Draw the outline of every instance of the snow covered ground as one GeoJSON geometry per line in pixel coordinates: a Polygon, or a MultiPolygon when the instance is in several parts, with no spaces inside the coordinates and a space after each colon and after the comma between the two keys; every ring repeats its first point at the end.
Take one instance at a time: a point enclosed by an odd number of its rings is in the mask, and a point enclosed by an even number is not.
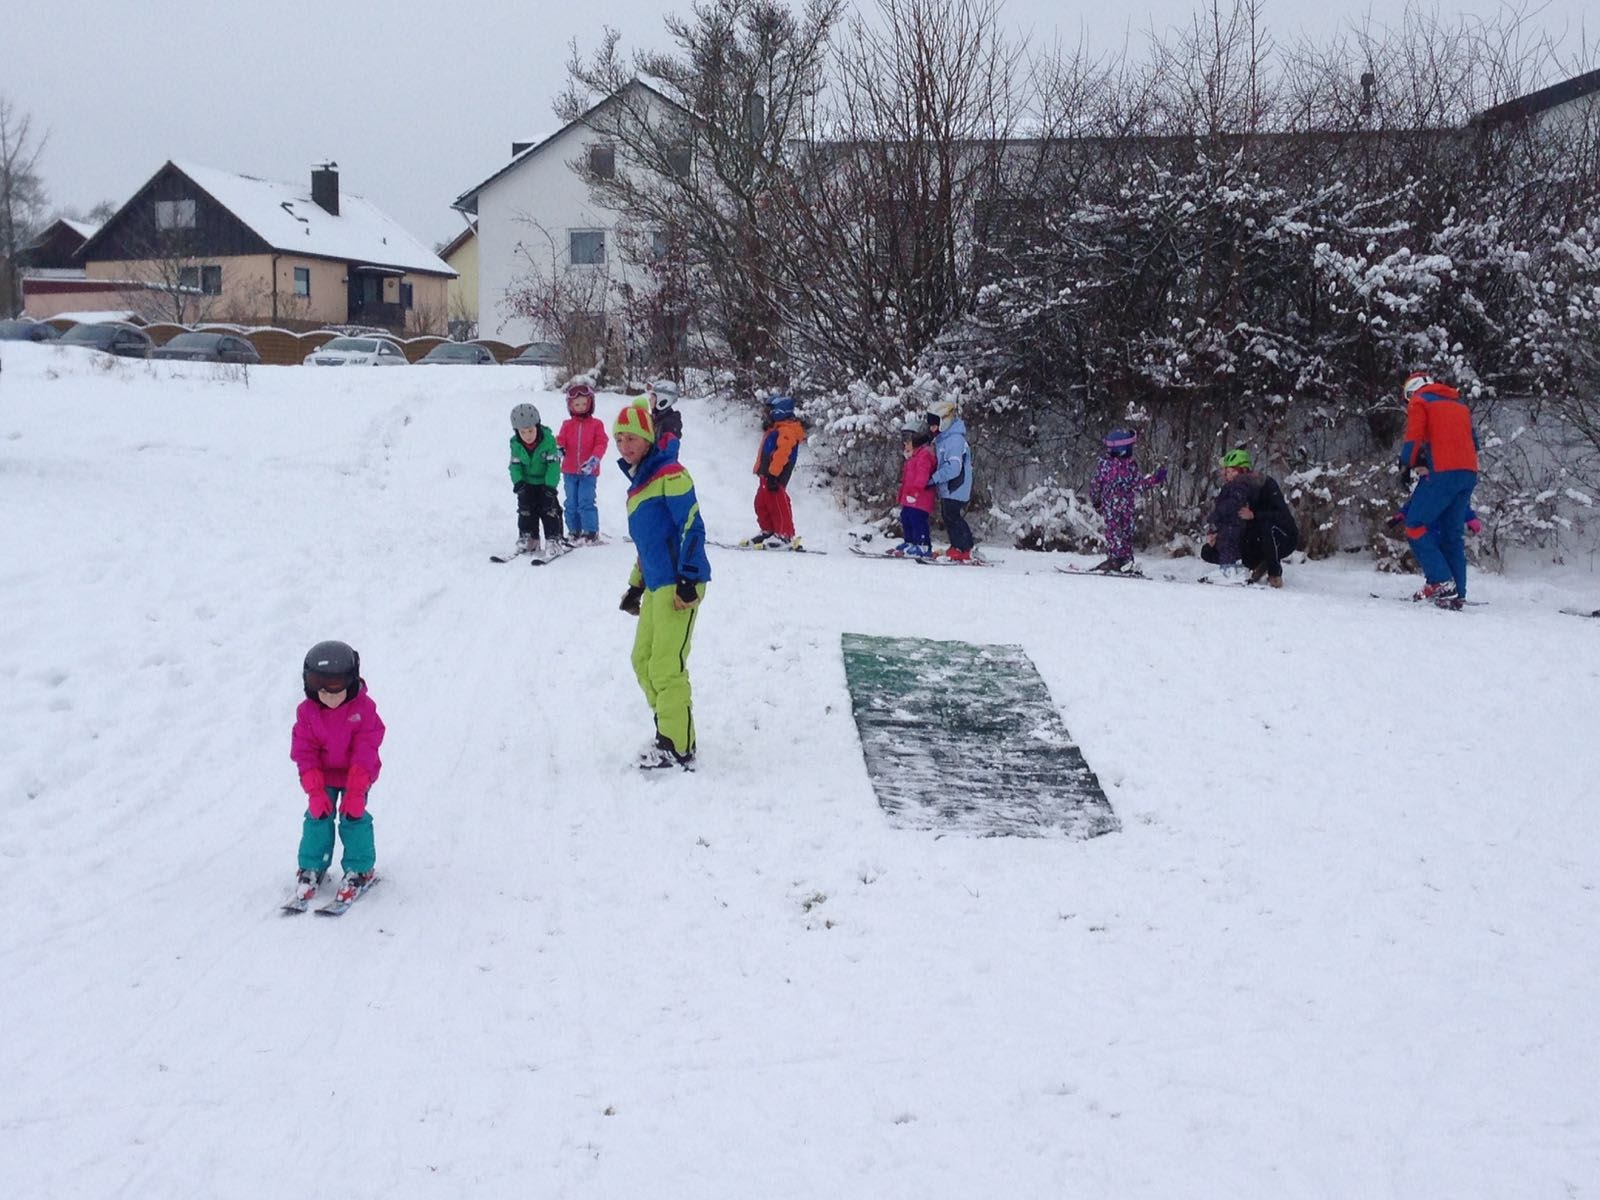
{"type": "MultiPolygon", "coordinates": [[[[350,371],[131,363],[60,348],[6,345],[0,400],[0,868],[9,900],[0,935],[0,1185],[4,1197],[954,1197],[1588,1197],[1600,1193],[1600,1049],[1593,991],[1600,954],[1600,751],[1593,736],[1600,626],[1556,611],[1600,601],[1591,574],[1475,579],[1484,606],[1454,615],[1369,599],[1415,586],[1347,563],[1294,567],[1282,593],[1066,577],[1018,551],[989,571],[866,562],[842,552],[846,521],[802,470],[795,500],[802,530],[828,557],[719,552],[692,659],[702,766],[697,775],[642,779],[629,763],[650,727],[626,660],[634,623],[616,610],[630,559],[620,540],[539,570],[486,562],[515,537],[504,442],[528,373],[481,370],[350,371]],[[838,648],[842,630],[1023,644],[1123,820],[1122,832],[1086,841],[948,837],[888,831],[862,766],[838,648]],[[302,802],[287,750],[302,654],[325,637],[353,642],[389,731],[374,809],[382,885],[339,922],[277,914],[292,872],[302,802]]],[[[685,449],[713,540],[748,535],[756,427],[749,414],[689,400],[685,449]]],[[[600,490],[604,529],[623,532],[622,479],[609,466],[600,490]]]]}

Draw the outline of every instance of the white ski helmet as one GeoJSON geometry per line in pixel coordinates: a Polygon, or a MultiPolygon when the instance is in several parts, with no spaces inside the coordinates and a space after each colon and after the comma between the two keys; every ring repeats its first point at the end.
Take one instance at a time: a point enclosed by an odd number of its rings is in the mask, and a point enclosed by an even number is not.
{"type": "Polygon", "coordinates": [[[514,429],[531,428],[539,426],[541,422],[541,416],[537,407],[530,403],[521,403],[513,407],[510,416],[511,424],[514,429]]]}

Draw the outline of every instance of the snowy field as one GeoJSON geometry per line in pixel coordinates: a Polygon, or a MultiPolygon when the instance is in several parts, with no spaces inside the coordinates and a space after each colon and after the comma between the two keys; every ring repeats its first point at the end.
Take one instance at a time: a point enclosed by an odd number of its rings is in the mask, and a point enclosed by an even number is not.
{"type": "MultiPolygon", "coordinates": [[[[801,470],[795,492],[800,531],[828,557],[718,552],[692,659],[701,762],[697,775],[641,778],[630,762],[651,728],[627,662],[634,622],[616,610],[631,558],[621,540],[540,569],[486,562],[516,535],[505,452],[510,404],[531,397],[553,421],[565,407],[523,371],[251,369],[109,361],[61,348],[6,345],[0,388],[0,868],[10,902],[0,937],[0,1193],[12,1198],[552,1197],[643,1198],[1579,1198],[1600,1196],[1600,1051],[1594,990],[1600,955],[1600,752],[1595,735],[1600,626],[1557,611],[1600,605],[1600,580],[1580,572],[1473,580],[1484,606],[1453,615],[1370,598],[1416,586],[1348,563],[1291,567],[1284,592],[1066,577],[1014,550],[992,571],[867,562],[843,552],[847,520],[801,470]],[[842,630],[1024,645],[1124,824],[1094,841],[947,837],[887,830],[863,769],[838,648],[842,630]],[[287,751],[304,650],[325,637],[353,642],[389,732],[373,803],[382,885],[339,921],[283,916],[303,802],[287,751]]],[[[684,449],[714,541],[752,532],[752,415],[689,399],[684,449]]],[[[624,481],[609,465],[600,490],[603,529],[622,533],[624,481]]]]}

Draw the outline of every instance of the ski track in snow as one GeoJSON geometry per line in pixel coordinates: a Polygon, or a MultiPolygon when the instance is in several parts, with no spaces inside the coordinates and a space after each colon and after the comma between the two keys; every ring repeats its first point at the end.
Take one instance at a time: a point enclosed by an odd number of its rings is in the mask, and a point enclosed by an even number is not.
{"type": "MultiPolygon", "coordinates": [[[[514,535],[505,413],[530,391],[525,372],[250,370],[101,361],[84,352],[7,344],[0,396],[0,866],[15,901],[0,934],[0,1192],[15,1197],[224,1197],[320,1193],[400,1197],[1419,1197],[1588,1195],[1600,1156],[1592,992],[1597,937],[1596,628],[1555,611],[1594,607],[1594,576],[1574,571],[1473,579],[1489,607],[1452,615],[1369,601],[1413,586],[1345,563],[1291,567],[1283,593],[1065,578],[1050,557],[1011,551],[995,570],[932,572],[854,558],[718,552],[691,662],[703,762],[697,775],[640,779],[630,762],[651,728],[627,661],[634,623],[616,610],[629,567],[620,473],[601,477],[602,528],[616,540],[541,569],[484,562],[514,535]],[[1122,831],[1086,842],[909,834],[886,828],[862,764],[838,649],[841,631],[1024,645],[1122,821],[1122,831]],[[337,922],[283,916],[302,804],[287,749],[305,647],[330,636],[354,643],[389,732],[372,801],[383,885],[337,922]]],[[[752,533],[754,415],[689,399],[684,450],[713,540],[752,533]]],[[[819,549],[843,550],[846,525],[802,461],[793,495],[801,531],[819,549]]]]}

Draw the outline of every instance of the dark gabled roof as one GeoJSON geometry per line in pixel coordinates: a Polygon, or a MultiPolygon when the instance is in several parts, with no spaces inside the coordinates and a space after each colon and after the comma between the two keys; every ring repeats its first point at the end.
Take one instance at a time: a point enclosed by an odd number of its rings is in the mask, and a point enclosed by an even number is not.
{"type": "Polygon", "coordinates": [[[246,176],[199,165],[168,160],[84,245],[79,253],[87,262],[101,247],[109,232],[162,179],[176,173],[216,204],[246,231],[254,252],[270,251],[395,267],[417,273],[454,277],[457,273],[396,222],[359,195],[346,192],[340,197],[339,214],[331,214],[312,199],[308,187],[246,176]]]}
{"type": "Polygon", "coordinates": [[[1514,120],[1524,120],[1558,106],[1600,91],[1600,69],[1596,69],[1513,99],[1485,110],[1474,119],[1474,125],[1491,126],[1514,120]]]}
{"type": "MultiPolygon", "coordinates": [[[[574,120],[525,149],[488,177],[459,195],[452,203],[452,207],[464,212],[476,213],[476,196],[487,186],[539,153],[574,126],[588,123],[590,117],[617,98],[625,88],[603,98],[574,120]]],[[[687,110],[656,89],[636,78],[626,87],[642,89],[670,107],[686,114],[687,110]]]]}

